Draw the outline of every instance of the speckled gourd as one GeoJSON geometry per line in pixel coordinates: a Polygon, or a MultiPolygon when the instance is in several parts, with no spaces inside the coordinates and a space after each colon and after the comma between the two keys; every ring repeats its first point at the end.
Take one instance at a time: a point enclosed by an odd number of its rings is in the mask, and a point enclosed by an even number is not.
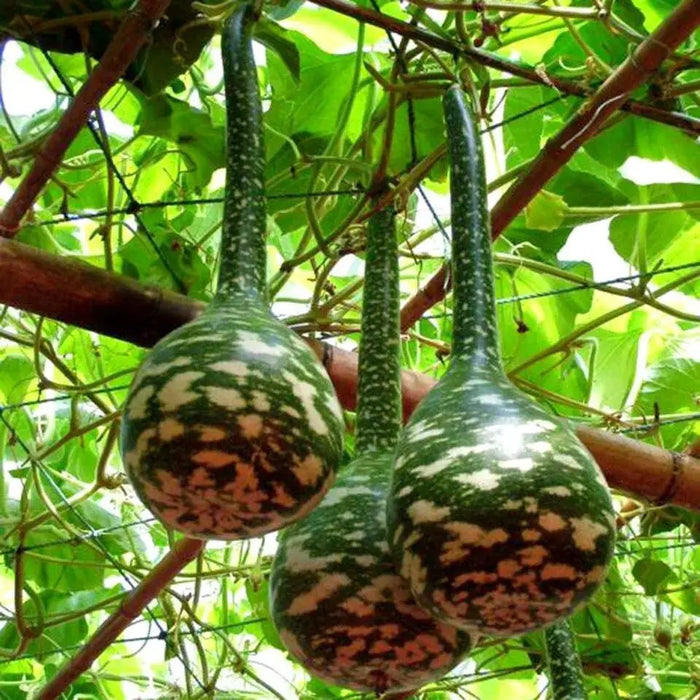
{"type": "Polygon", "coordinates": [[[537,629],[568,614],[588,600],[604,578],[614,547],[614,514],[609,492],[598,466],[567,424],[551,415],[507,380],[500,360],[495,309],[489,221],[482,150],[472,111],[458,86],[448,89],[444,101],[451,175],[453,270],[453,337],[450,367],[417,408],[398,443],[388,506],[388,525],[393,555],[419,604],[436,617],[455,626],[494,635],[515,635],[537,629]]]}
{"type": "Polygon", "coordinates": [[[222,45],[227,111],[227,170],[218,290],[213,300],[200,317],[169,334],[152,349],[133,380],[123,413],[121,448],[126,471],[141,501],[165,524],[195,538],[235,539],[259,535],[285,526],[309,512],[329,488],[342,452],[344,428],[342,413],[327,374],[305,343],[272,315],[267,304],[265,286],[266,255],[265,240],[266,219],[263,172],[262,112],[252,47],[253,10],[246,4],[235,10],[223,26],[222,45]]]}
{"type": "Polygon", "coordinates": [[[586,700],[588,696],[584,688],[583,672],[580,657],[578,653],[572,628],[569,620],[561,620],[547,627],[544,632],[546,656],[549,673],[550,696],[555,700],[586,700]]]}
{"type": "Polygon", "coordinates": [[[319,506],[309,516],[283,532],[270,577],[272,618],[289,652],[313,674],[329,682],[358,690],[378,692],[414,688],[444,675],[470,649],[470,636],[433,619],[412,600],[408,586],[393,567],[386,538],[385,505],[394,448],[400,426],[398,262],[392,212],[387,209],[377,213],[370,219],[367,244],[359,370],[356,453],[352,462],[341,470],[338,479],[319,506]]]}

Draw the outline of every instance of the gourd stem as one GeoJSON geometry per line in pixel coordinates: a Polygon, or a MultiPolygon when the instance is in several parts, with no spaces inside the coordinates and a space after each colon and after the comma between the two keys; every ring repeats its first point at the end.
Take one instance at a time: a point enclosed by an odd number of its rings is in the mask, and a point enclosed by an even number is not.
{"type": "Polygon", "coordinates": [[[546,628],[544,632],[546,652],[553,700],[586,700],[588,696],[584,688],[582,668],[573,633],[569,620],[563,620],[546,628]]]}
{"type": "Polygon", "coordinates": [[[396,236],[394,229],[394,210],[390,206],[373,214],[368,225],[362,315],[362,331],[359,350],[356,455],[373,450],[394,449],[401,423],[401,401],[399,355],[400,332],[399,327],[400,307],[398,278],[399,274],[396,236]]]}
{"type": "Polygon", "coordinates": [[[266,212],[264,185],[264,155],[262,109],[251,38],[255,17],[252,3],[246,2],[237,8],[225,21],[222,31],[222,51],[226,104],[226,136],[227,142],[226,191],[222,229],[221,258],[216,299],[225,299],[238,292],[256,293],[265,298],[266,250],[265,246],[266,212]]]}
{"type": "Polygon", "coordinates": [[[482,148],[473,111],[460,87],[455,85],[448,89],[444,99],[444,109],[448,140],[448,153],[450,165],[450,187],[452,207],[452,260],[454,284],[453,301],[453,314],[454,318],[452,360],[463,360],[476,364],[487,365],[502,372],[497,333],[489,214],[487,207],[487,191],[482,148]]]}

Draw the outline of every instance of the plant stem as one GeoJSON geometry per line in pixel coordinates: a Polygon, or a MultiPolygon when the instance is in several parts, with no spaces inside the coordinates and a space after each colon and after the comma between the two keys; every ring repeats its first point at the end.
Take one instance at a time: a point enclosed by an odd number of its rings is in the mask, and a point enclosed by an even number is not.
{"type": "Polygon", "coordinates": [[[226,166],[226,192],[222,228],[221,257],[217,290],[217,296],[224,300],[235,292],[253,293],[265,298],[266,256],[265,236],[266,232],[266,212],[264,188],[264,157],[262,108],[251,38],[254,20],[253,5],[246,2],[240,6],[228,17],[222,30],[222,51],[227,109],[226,118],[227,161],[226,166]]]}
{"type": "MultiPolygon", "coordinates": [[[[486,12],[502,12],[506,13],[544,15],[554,17],[564,17],[582,19],[598,19],[599,11],[594,8],[562,7],[553,7],[528,3],[502,2],[486,0],[478,4],[486,12]]],[[[474,9],[475,2],[443,2],[439,0],[411,0],[412,4],[422,7],[448,11],[468,11],[474,9]]]]}
{"type": "Polygon", "coordinates": [[[672,202],[650,203],[634,205],[628,205],[601,207],[567,207],[564,214],[565,218],[586,218],[601,219],[621,215],[629,215],[681,211],[689,211],[700,209],[700,201],[690,201],[688,202],[672,202]]]}
{"type": "MultiPolygon", "coordinates": [[[[578,338],[620,316],[635,310],[645,304],[645,300],[637,300],[606,313],[578,328],[573,332],[553,345],[532,356],[527,360],[509,371],[509,376],[514,377],[525,369],[553,354],[566,350],[578,338]]],[[[661,296],[688,282],[692,281],[700,277],[700,272],[696,271],[681,277],[656,291],[654,297],[661,296]]]]}

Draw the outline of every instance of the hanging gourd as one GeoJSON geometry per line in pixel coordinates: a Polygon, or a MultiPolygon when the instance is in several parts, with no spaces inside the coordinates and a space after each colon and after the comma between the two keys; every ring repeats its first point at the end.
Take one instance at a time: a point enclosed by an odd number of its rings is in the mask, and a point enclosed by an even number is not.
{"type": "Polygon", "coordinates": [[[470,649],[470,636],[433,619],[412,600],[408,586],[395,570],[386,539],[385,506],[394,449],[400,425],[398,258],[392,211],[386,209],[371,216],[368,229],[359,365],[356,452],[320,505],[308,517],[283,531],[270,578],[272,620],[289,652],[312,673],[326,681],[359,690],[377,692],[414,688],[444,675],[470,649]]]}
{"type": "Polygon", "coordinates": [[[388,502],[388,525],[393,554],[416,599],[429,612],[452,625],[496,635],[514,635],[536,629],[570,613],[588,599],[602,581],[613,550],[615,531],[613,505],[601,471],[570,428],[508,382],[500,361],[495,309],[489,221],[482,150],[472,111],[458,86],[448,89],[444,102],[451,173],[453,287],[453,340],[450,366],[439,382],[421,402],[399,440],[388,502]]]}
{"type": "Polygon", "coordinates": [[[344,426],[341,410],[327,374],[303,341],[271,315],[266,299],[266,223],[261,104],[252,47],[253,9],[244,3],[226,21],[221,35],[227,111],[227,171],[218,286],[214,299],[200,317],[169,334],[152,349],[133,381],[123,413],[121,448],[126,471],[141,500],[163,523],[192,537],[230,539],[255,536],[283,527],[309,512],[329,488],[342,452],[344,426]]]}
{"type": "Polygon", "coordinates": [[[553,700],[586,700],[588,696],[584,687],[582,667],[571,625],[569,620],[562,620],[544,629],[546,655],[549,672],[550,688],[550,694],[553,700]]]}

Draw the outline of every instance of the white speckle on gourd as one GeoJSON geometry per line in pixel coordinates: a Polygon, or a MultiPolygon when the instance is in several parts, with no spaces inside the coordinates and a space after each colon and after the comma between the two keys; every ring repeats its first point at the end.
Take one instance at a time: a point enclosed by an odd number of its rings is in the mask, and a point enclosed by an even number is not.
{"type": "Polygon", "coordinates": [[[235,360],[227,360],[223,361],[218,361],[211,364],[209,366],[212,370],[219,371],[243,379],[245,379],[250,373],[249,367],[243,362],[235,360]]]}
{"type": "Polygon", "coordinates": [[[342,501],[349,496],[356,495],[371,495],[375,492],[368,486],[357,486],[337,487],[332,489],[327,493],[322,502],[320,507],[328,507],[333,506],[342,501]]]}
{"type": "Polygon", "coordinates": [[[147,363],[139,370],[136,381],[140,382],[147,377],[156,377],[162,375],[172,368],[191,365],[193,362],[191,357],[187,356],[179,356],[170,361],[161,363],[147,363]]]}
{"type": "Polygon", "coordinates": [[[300,484],[306,486],[316,483],[321,478],[323,473],[322,469],[322,465],[319,459],[314,455],[307,455],[303,460],[293,465],[291,469],[300,484]]]}
{"type": "Polygon", "coordinates": [[[571,518],[570,521],[573,531],[572,537],[576,546],[583,551],[594,551],[596,547],[596,540],[600,537],[608,533],[608,528],[588,518],[571,518]]]}
{"type": "Polygon", "coordinates": [[[577,471],[581,471],[582,467],[581,463],[571,456],[566,454],[556,454],[555,459],[556,463],[577,471]]]}
{"type": "Polygon", "coordinates": [[[408,509],[407,513],[415,525],[416,524],[430,522],[438,522],[446,519],[450,514],[450,507],[439,507],[435,504],[426,500],[420,500],[411,504],[408,509]]]}
{"type": "Polygon", "coordinates": [[[227,388],[215,386],[205,386],[203,388],[210,402],[234,412],[238,411],[246,406],[246,401],[238,390],[231,388],[227,388]]]}
{"type": "Polygon", "coordinates": [[[508,541],[510,535],[500,527],[492,530],[485,530],[476,524],[464,522],[455,522],[445,524],[444,529],[453,534],[455,538],[444,542],[440,556],[440,561],[444,564],[449,564],[464,558],[471,552],[471,547],[475,546],[483,548],[488,548],[508,541]]]}
{"type": "Polygon", "coordinates": [[[147,385],[133,394],[128,405],[128,409],[127,414],[128,418],[133,420],[145,418],[146,414],[148,400],[155,392],[155,387],[151,385],[147,385]]]}
{"type": "Polygon", "coordinates": [[[206,374],[198,371],[187,371],[173,376],[163,387],[158,394],[158,399],[164,412],[173,412],[182,406],[195,400],[200,398],[200,393],[189,390],[194,382],[206,374]]]}
{"type": "Polygon", "coordinates": [[[510,469],[517,470],[524,473],[533,469],[535,465],[532,458],[513,458],[515,459],[501,460],[498,461],[498,466],[502,469],[510,469]]]}
{"type": "Polygon", "coordinates": [[[263,432],[263,421],[260,415],[253,413],[239,416],[237,420],[238,427],[239,427],[244,438],[247,440],[258,438],[263,432]]]}
{"type": "Polygon", "coordinates": [[[561,516],[556,513],[550,511],[541,514],[538,518],[538,523],[541,528],[549,532],[559,531],[566,527],[566,521],[561,516]]]}
{"type": "Polygon", "coordinates": [[[412,431],[412,439],[419,440],[424,440],[445,435],[444,434],[444,430],[441,428],[426,428],[419,431],[412,431]]]}
{"type": "Polygon", "coordinates": [[[228,435],[223,429],[213,426],[196,426],[200,434],[200,441],[205,442],[214,442],[222,440],[228,435]]]}
{"type": "Polygon", "coordinates": [[[571,565],[560,563],[548,563],[543,567],[540,575],[542,580],[563,579],[575,581],[579,578],[579,574],[571,565]]]}
{"type": "Polygon", "coordinates": [[[185,426],[181,423],[171,418],[167,418],[158,424],[158,435],[160,439],[167,442],[184,434],[185,430],[185,426]]]}
{"type": "Polygon", "coordinates": [[[502,402],[502,398],[495,394],[482,394],[476,397],[476,401],[481,404],[488,405],[498,405],[502,402]]]}
{"type": "Polygon", "coordinates": [[[497,567],[497,576],[501,578],[511,579],[516,573],[522,569],[522,564],[513,559],[506,559],[498,562],[497,567]]]}
{"type": "Polygon", "coordinates": [[[501,477],[489,469],[482,469],[471,473],[462,473],[455,476],[455,481],[475,488],[478,490],[486,491],[496,489],[499,485],[501,477]]]}
{"type": "Polygon", "coordinates": [[[309,426],[314,432],[320,435],[324,435],[328,434],[328,426],[314,405],[314,399],[316,396],[316,387],[310,383],[298,381],[298,378],[288,371],[284,371],[283,375],[288,382],[292,385],[292,391],[295,397],[299,399],[305,412],[309,426]]]}
{"type": "Polygon", "coordinates": [[[543,494],[544,493],[562,497],[568,497],[572,495],[571,491],[568,487],[564,486],[553,486],[551,487],[546,487],[542,489],[543,494]]]}
{"type": "Polygon", "coordinates": [[[518,555],[523,565],[530,567],[538,567],[544,562],[548,555],[548,550],[544,547],[540,545],[536,545],[518,550],[518,555]]]}
{"type": "Polygon", "coordinates": [[[253,391],[252,394],[253,399],[252,401],[252,405],[255,410],[262,413],[270,411],[271,406],[270,402],[265,394],[259,391],[253,391]]]}
{"type": "Polygon", "coordinates": [[[257,334],[241,330],[236,335],[236,340],[238,345],[243,346],[246,351],[252,354],[273,357],[282,357],[289,352],[282,344],[272,344],[263,342],[257,334]]]}
{"type": "Polygon", "coordinates": [[[192,455],[192,461],[205,466],[211,469],[216,469],[224,467],[238,461],[238,456],[234,454],[229,453],[218,450],[202,450],[192,455]]]}

